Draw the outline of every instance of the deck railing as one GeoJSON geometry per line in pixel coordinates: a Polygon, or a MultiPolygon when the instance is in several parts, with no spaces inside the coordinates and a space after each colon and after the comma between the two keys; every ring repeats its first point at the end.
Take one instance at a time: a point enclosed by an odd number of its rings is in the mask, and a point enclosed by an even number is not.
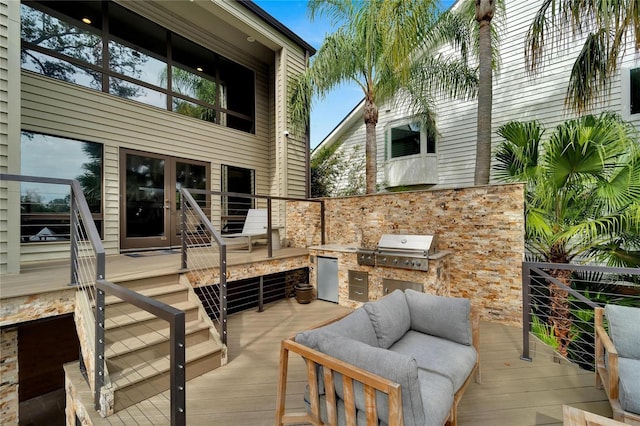
{"type": "MultiPolygon", "coordinates": [[[[94,369],[88,368],[93,387],[95,410],[102,410],[100,397],[102,389],[108,380],[105,363],[105,297],[107,293],[115,296],[170,322],[171,348],[170,360],[171,424],[177,426],[186,425],[184,362],[185,364],[185,325],[184,312],[105,280],[105,251],[91,212],[80,183],[76,180],[4,174],[0,174],[0,181],[26,182],[51,185],[65,186],[69,188],[69,220],[68,233],[63,233],[63,240],[69,240],[70,268],[70,284],[78,287],[79,295],[79,302],[87,307],[83,314],[88,350],[93,352],[94,369]]],[[[39,224],[46,229],[46,222],[39,224]]]]}
{"type": "MultiPolygon", "coordinates": [[[[288,201],[302,201],[320,204],[320,223],[321,243],[325,242],[324,205],[323,200],[316,200],[260,195],[181,188],[181,201],[182,265],[192,286],[201,292],[200,296],[206,310],[213,322],[217,325],[223,345],[227,343],[228,290],[227,281],[227,254],[229,250],[224,233],[217,230],[215,224],[229,233],[240,232],[248,210],[252,208],[265,208],[267,212],[266,230],[267,250],[267,258],[272,258],[274,249],[280,242],[274,240],[274,235],[279,235],[279,230],[284,224],[280,222],[280,212],[284,213],[284,203],[288,201]],[[213,196],[219,199],[212,200],[213,196]]],[[[258,285],[259,310],[264,299],[263,285],[258,285]]],[[[260,283],[264,284],[262,277],[260,283]]]]}
{"type": "Polygon", "coordinates": [[[553,348],[557,356],[565,358],[585,369],[593,370],[595,350],[594,339],[594,307],[610,304],[640,306],[640,268],[616,268],[595,266],[525,262],[522,266],[523,287],[523,348],[522,359],[531,360],[530,333],[553,348]]]}

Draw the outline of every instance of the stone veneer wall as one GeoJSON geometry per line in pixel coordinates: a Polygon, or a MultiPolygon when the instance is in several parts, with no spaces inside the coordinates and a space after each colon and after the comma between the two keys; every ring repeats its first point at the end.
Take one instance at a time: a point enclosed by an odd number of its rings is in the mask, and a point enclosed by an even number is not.
{"type": "MultiPolygon", "coordinates": [[[[0,300],[0,325],[7,327],[16,324],[74,312],[76,288],[71,289],[4,299],[0,300]]],[[[18,379],[19,366],[18,361],[18,347],[17,330],[8,329],[0,332],[0,417],[2,425],[18,425],[19,406],[18,379]]]]}
{"type": "MultiPolygon", "coordinates": [[[[451,295],[469,298],[480,308],[482,319],[515,324],[521,322],[521,265],[524,254],[524,184],[507,184],[443,190],[388,193],[364,196],[325,199],[326,243],[374,248],[382,234],[435,234],[437,238],[436,249],[452,252],[449,258],[449,272],[451,295]]],[[[305,230],[309,228],[309,221],[317,216],[316,207],[307,203],[289,202],[287,209],[287,237],[291,246],[305,247],[318,243],[315,233],[315,228],[311,228],[311,235],[305,238],[305,230]]]]}
{"type": "MultiPolygon", "coordinates": [[[[357,254],[353,252],[344,252],[333,250],[309,249],[310,256],[319,256],[336,258],[338,262],[338,280],[339,284],[338,295],[338,303],[343,306],[354,308],[360,307],[363,303],[349,299],[348,279],[350,270],[367,273],[368,283],[368,300],[373,301],[384,296],[383,282],[386,278],[414,283],[422,284],[423,292],[443,296],[450,296],[449,264],[447,256],[430,262],[428,271],[419,271],[357,265],[357,254]]],[[[310,266],[310,283],[316,287],[317,281],[317,260],[310,266]]]]}
{"type": "Polygon", "coordinates": [[[18,334],[17,330],[2,330],[0,333],[0,418],[2,425],[18,425],[19,408],[18,379],[18,334]]]}

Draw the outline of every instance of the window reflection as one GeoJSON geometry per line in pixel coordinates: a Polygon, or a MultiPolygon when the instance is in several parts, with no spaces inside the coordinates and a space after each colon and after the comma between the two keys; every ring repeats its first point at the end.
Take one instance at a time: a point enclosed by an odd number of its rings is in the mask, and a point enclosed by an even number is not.
{"type": "Polygon", "coordinates": [[[173,97],[172,102],[172,111],[188,116],[215,123],[217,122],[216,117],[216,112],[214,109],[203,106],[197,104],[177,97],[173,97]]]}
{"type": "MultiPolygon", "coordinates": [[[[75,179],[79,181],[90,209],[99,224],[101,217],[103,146],[98,143],[80,141],[36,133],[23,131],[21,135],[21,172],[25,175],[71,179],[75,179]]],[[[67,186],[36,183],[21,183],[21,233],[23,242],[69,240],[69,231],[70,192],[67,186]]]]}
{"type": "Polygon", "coordinates": [[[64,81],[97,90],[102,90],[102,73],[83,67],[72,64],[68,62],[33,50],[22,49],[22,68],[34,72],[64,81]]]}
{"type": "Polygon", "coordinates": [[[163,93],[156,91],[150,89],[122,79],[112,77],[109,79],[110,93],[123,98],[133,100],[161,108],[166,108],[167,103],[166,99],[167,95],[163,93]]]}
{"type": "Polygon", "coordinates": [[[165,28],[112,2],[78,1],[29,1],[22,4],[21,30],[22,40],[21,60],[22,68],[50,77],[77,84],[150,105],[251,133],[255,132],[255,78],[254,71],[221,56],[196,43],[169,31],[165,28]],[[82,16],[92,16],[91,24],[81,22],[82,16]],[[108,52],[103,52],[103,38],[108,44],[108,52]],[[178,64],[168,71],[168,63],[178,64]],[[102,28],[103,19],[110,24],[102,28]]]}
{"type": "Polygon", "coordinates": [[[21,35],[22,39],[52,51],[96,65],[102,65],[102,41],[99,35],[83,30],[72,24],[64,21],[22,3],[21,8],[21,35]]]}
{"type": "Polygon", "coordinates": [[[114,41],[109,41],[109,49],[110,59],[109,68],[113,71],[166,89],[166,71],[167,67],[166,63],[142,52],[114,41]]]}

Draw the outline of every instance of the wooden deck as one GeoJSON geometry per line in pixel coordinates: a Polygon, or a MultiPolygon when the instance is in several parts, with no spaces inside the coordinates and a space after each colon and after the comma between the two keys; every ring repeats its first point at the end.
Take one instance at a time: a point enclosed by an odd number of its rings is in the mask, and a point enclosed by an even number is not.
{"type": "MultiPolygon", "coordinates": [[[[8,274],[0,276],[0,299],[36,294],[60,290],[69,289],[70,275],[69,260],[58,261],[24,265],[19,274],[8,274]]],[[[179,250],[161,250],[106,256],[106,279],[115,282],[138,277],[150,276],[149,274],[161,275],[180,271],[181,265],[181,254],[179,250]]],[[[228,267],[267,260],[267,247],[262,245],[254,248],[252,252],[228,252],[227,259],[228,267]]],[[[273,259],[290,257],[303,255],[308,253],[307,249],[293,248],[284,248],[277,250],[273,250],[273,259]]]]}
{"type": "MultiPolygon", "coordinates": [[[[562,425],[562,405],[567,404],[591,412],[610,417],[612,412],[603,391],[595,389],[593,373],[580,370],[572,365],[556,363],[544,345],[532,341],[533,362],[521,361],[521,329],[492,323],[481,323],[481,358],[482,384],[472,383],[463,397],[459,410],[459,425],[562,425]]],[[[280,340],[300,330],[345,311],[342,306],[317,300],[307,305],[297,304],[293,298],[265,306],[265,312],[248,311],[230,316],[228,329],[229,341],[229,364],[189,382],[187,386],[187,425],[274,425],[280,340]]],[[[168,394],[165,393],[109,418],[96,420],[96,425],[159,425],[168,423],[157,411],[168,414],[168,394]]],[[[306,377],[301,359],[293,358],[290,362],[287,407],[288,412],[303,410],[303,396],[306,377]]]]}

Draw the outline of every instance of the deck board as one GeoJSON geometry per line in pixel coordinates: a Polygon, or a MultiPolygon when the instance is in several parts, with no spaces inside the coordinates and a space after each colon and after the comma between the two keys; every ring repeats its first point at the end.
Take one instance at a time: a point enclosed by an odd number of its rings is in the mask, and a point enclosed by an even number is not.
{"type": "MultiPolygon", "coordinates": [[[[521,360],[521,328],[483,322],[481,328],[482,384],[471,383],[459,406],[459,426],[479,426],[562,425],[562,405],[566,404],[607,417],[611,417],[611,409],[603,391],[595,389],[593,373],[585,371],[567,363],[555,363],[550,352],[539,343],[532,341],[533,362],[521,360]]],[[[280,339],[347,310],[335,304],[316,300],[307,305],[297,304],[293,298],[265,306],[265,312],[248,311],[230,316],[228,325],[229,343],[229,361],[227,365],[187,383],[187,425],[230,425],[264,426],[274,425],[280,339]]],[[[117,418],[101,419],[95,425],[114,424],[163,425],[169,422],[156,417],[157,410],[168,412],[168,394],[164,393],[124,412],[119,412],[117,418]]],[[[303,399],[306,377],[304,365],[299,357],[293,356],[290,361],[286,411],[300,411],[304,409],[303,399]]]]}

